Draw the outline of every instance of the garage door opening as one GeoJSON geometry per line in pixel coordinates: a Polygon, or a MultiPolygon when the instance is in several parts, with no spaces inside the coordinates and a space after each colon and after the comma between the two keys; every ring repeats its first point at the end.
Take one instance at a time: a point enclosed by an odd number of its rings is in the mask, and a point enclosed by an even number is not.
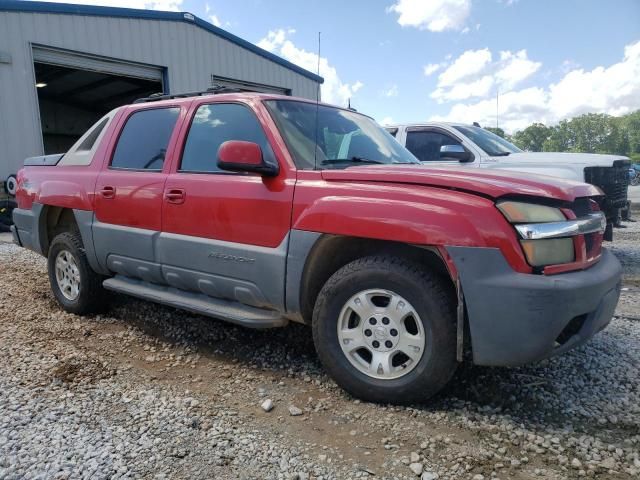
{"type": "Polygon", "coordinates": [[[40,62],[36,61],[34,65],[44,149],[44,154],[62,153],[67,151],[86,130],[100,118],[116,107],[133,102],[135,99],[163,92],[162,81],[108,73],[40,62]]]}

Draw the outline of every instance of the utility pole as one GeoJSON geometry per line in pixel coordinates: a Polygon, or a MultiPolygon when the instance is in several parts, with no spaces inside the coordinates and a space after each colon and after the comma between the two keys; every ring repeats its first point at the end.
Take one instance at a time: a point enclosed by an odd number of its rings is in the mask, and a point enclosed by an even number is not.
{"type": "Polygon", "coordinates": [[[496,93],[496,131],[499,127],[499,88],[497,88],[496,93]]]}

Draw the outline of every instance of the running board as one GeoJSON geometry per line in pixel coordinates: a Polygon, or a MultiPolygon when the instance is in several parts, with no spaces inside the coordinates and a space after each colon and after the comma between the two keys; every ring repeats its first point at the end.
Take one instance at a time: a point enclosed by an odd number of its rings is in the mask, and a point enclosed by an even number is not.
{"type": "Polygon", "coordinates": [[[170,287],[157,285],[128,277],[117,275],[104,281],[103,285],[106,289],[159,303],[251,328],[269,328],[287,326],[288,320],[279,312],[250,306],[227,300],[207,296],[203,294],[189,292],[170,287]]]}

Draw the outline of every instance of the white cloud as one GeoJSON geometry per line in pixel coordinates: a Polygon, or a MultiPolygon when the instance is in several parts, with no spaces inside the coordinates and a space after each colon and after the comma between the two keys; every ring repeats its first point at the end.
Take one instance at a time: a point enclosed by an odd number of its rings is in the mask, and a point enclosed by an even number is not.
{"type": "Polygon", "coordinates": [[[613,115],[622,115],[640,107],[640,41],[625,47],[623,60],[607,68],[600,66],[588,72],[579,68],[568,73],[557,83],[550,86],[549,91],[549,105],[558,117],[564,118],[588,112],[598,112],[609,113],[613,115]]]}
{"type": "Polygon", "coordinates": [[[460,55],[447,69],[440,74],[439,79],[439,86],[444,87],[453,85],[459,81],[473,76],[482,73],[485,68],[489,65],[492,59],[492,55],[488,48],[478,50],[469,50],[460,55]]]}
{"type": "Polygon", "coordinates": [[[447,30],[463,30],[465,26],[465,22],[471,10],[471,0],[397,0],[396,3],[387,8],[387,12],[393,12],[398,14],[398,23],[403,27],[407,26],[414,27],[424,30],[429,30],[433,32],[441,32],[447,30]]]}
{"type": "MultiPolygon", "coordinates": [[[[501,93],[499,97],[499,125],[509,132],[521,129],[534,122],[554,124],[563,119],[590,112],[621,115],[640,108],[640,41],[625,47],[623,60],[608,67],[599,66],[589,71],[579,68],[568,72],[557,82],[545,87],[535,87],[501,93]]],[[[446,115],[434,117],[433,120],[443,120],[467,122],[477,121],[484,125],[495,125],[496,113],[496,98],[492,96],[474,103],[456,103],[446,115]]]]}
{"type": "Polygon", "coordinates": [[[205,12],[207,15],[209,20],[213,25],[217,27],[221,27],[222,23],[219,19],[219,17],[211,12],[212,10],[209,4],[205,4],[205,12]]]}
{"type": "Polygon", "coordinates": [[[532,75],[540,68],[542,64],[529,59],[526,50],[521,50],[517,52],[505,51],[500,52],[500,59],[494,62],[492,52],[487,48],[475,50],[468,50],[464,52],[449,65],[439,76],[436,90],[431,93],[431,97],[440,103],[487,96],[494,86],[504,92],[508,91],[532,75]]]}
{"type": "Polygon", "coordinates": [[[526,50],[523,49],[515,53],[508,51],[500,51],[500,61],[495,76],[503,88],[510,89],[533,74],[543,65],[539,62],[535,62],[528,59],[526,50]]]}
{"type": "Polygon", "coordinates": [[[564,74],[565,74],[573,70],[580,68],[580,64],[579,64],[573,60],[569,59],[565,60],[564,60],[560,68],[560,71],[564,74]]]}
{"type": "Polygon", "coordinates": [[[442,64],[434,64],[430,63],[422,68],[425,76],[429,76],[436,72],[437,71],[442,67],[442,64]]]}
{"type": "Polygon", "coordinates": [[[475,97],[483,97],[489,94],[494,84],[493,76],[486,75],[474,81],[463,83],[457,83],[446,89],[442,88],[437,88],[430,96],[442,103],[445,99],[449,101],[462,100],[475,97]]]}
{"type": "Polygon", "coordinates": [[[390,88],[383,92],[383,95],[387,97],[397,97],[399,93],[398,86],[395,84],[390,87],[390,88]]]}
{"type": "MultiPolygon", "coordinates": [[[[287,30],[281,29],[273,31],[269,31],[267,35],[257,43],[259,47],[279,55],[291,62],[305,69],[315,73],[318,69],[318,54],[296,47],[297,46],[287,37],[296,31],[292,29],[287,30]]],[[[350,98],[363,87],[363,83],[359,81],[351,84],[342,82],[335,67],[331,65],[326,57],[320,57],[320,65],[319,74],[324,78],[324,82],[321,87],[322,100],[326,102],[346,106],[350,98]]]]}
{"type": "Polygon", "coordinates": [[[384,117],[379,123],[384,126],[391,125],[392,125],[396,122],[394,122],[392,117],[388,116],[386,117],[384,117]]]}
{"type": "MultiPolygon", "coordinates": [[[[296,29],[279,29],[275,31],[269,31],[266,37],[260,40],[256,45],[266,50],[272,52],[283,45],[285,43],[287,35],[294,34],[296,29]]],[[[317,67],[312,70],[317,71],[316,70],[317,67]]]]}
{"type": "MultiPolygon", "coordinates": [[[[547,123],[551,120],[545,116],[544,105],[546,101],[546,93],[542,89],[534,87],[518,91],[509,92],[499,96],[499,126],[508,131],[512,131],[523,128],[536,121],[542,121],[547,123]]],[[[471,104],[459,103],[453,106],[447,115],[432,117],[432,120],[451,121],[457,121],[467,123],[479,122],[482,126],[496,126],[496,99],[493,97],[471,104]]]]}
{"type": "Polygon", "coordinates": [[[43,0],[48,2],[61,3],[92,5],[141,9],[146,9],[166,11],[182,11],[182,6],[183,0],[60,0],[60,2],[53,0],[43,0]]]}

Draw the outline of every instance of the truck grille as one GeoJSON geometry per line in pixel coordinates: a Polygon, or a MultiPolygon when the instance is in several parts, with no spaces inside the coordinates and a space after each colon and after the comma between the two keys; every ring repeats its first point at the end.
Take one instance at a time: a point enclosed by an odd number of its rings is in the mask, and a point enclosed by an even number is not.
{"type": "MultiPolygon", "coordinates": [[[[573,203],[570,208],[573,212],[576,218],[580,218],[598,210],[597,196],[594,198],[582,197],[576,199],[573,203]]],[[[592,233],[584,235],[585,249],[587,259],[598,257],[601,253],[603,234],[601,233],[592,233]]]]}
{"type": "Polygon", "coordinates": [[[627,200],[628,176],[628,170],[630,162],[627,160],[617,160],[612,167],[589,167],[585,168],[585,181],[599,187],[604,193],[606,197],[602,208],[609,218],[609,210],[613,208],[622,208],[626,206],[627,200]]]}

